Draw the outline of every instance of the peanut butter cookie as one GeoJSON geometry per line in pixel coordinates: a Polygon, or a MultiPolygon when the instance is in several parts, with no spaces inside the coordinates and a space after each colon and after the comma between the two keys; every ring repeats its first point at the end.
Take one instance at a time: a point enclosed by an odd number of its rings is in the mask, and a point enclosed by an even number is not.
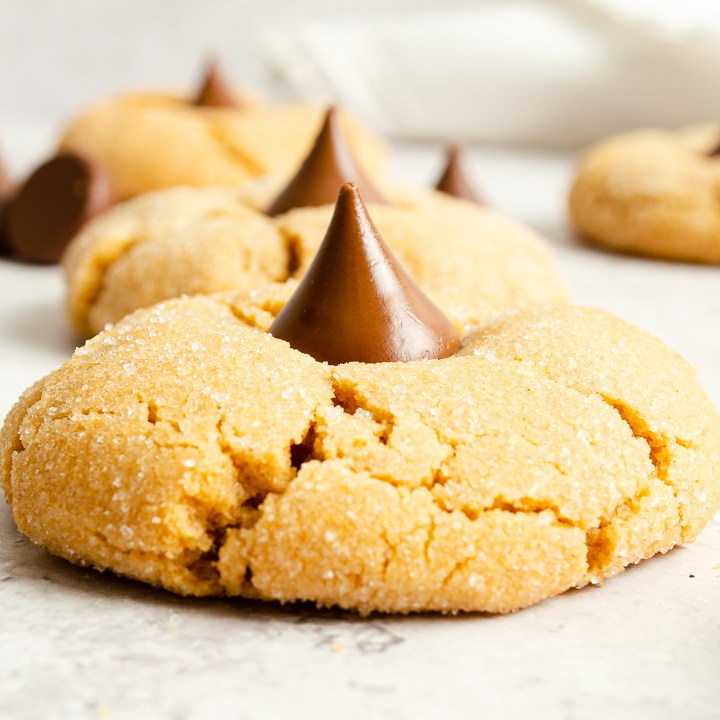
{"type": "Polygon", "coordinates": [[[304,600],[368,612],[459,611],[511,612],[572,588],[603,581],[633,563],[695,538],[720,502],[720,417],[696,382],[693,369],[659,340],[602,310],[563,306],[517,311],[458,335],[399,265],[373,225],[354,186],[344,186],[320,250],[289,300],[290,283],[230,294],[177,299],[136,312],[86,343],[66,364],[28,390],[11,411],[0,434],[3,489],[21,531],[62,558],[129,576],[186,595],[242,596],[283,602],[304,600]]]}
{"type": "Polygon", "coordinates": [[[85,344],[66,365],[29,390],[10,414],[2,432],[3,488],[20,530],[59,556],[191,595],[235,595],[391,612],[478,610],[504,613],[620,572],[627,566],[694,538],[718,506],[720,420],[695,381],[691,367],[656,339],[603,311],[572,307],[517,312],[464,336],[464,351],[450,358],[402,363],[326,365],[249,325],[249,317],[268,327],[283,299],[270,295],[183,298],[139,312],[85,344]]]}
{"type": "Polygon", "coordinates": [[[720,143],[720,127],[713,125],[690,128],[681,132],[642,130],[612,138],[587,151],[581,161],[571,190],[569,203],[571,220],[579,233],[589,240],[616,250],[654,257],[703,263],[720,263],[720,160],[716,151],[720,143]]]}
{"type": "MultiPolygon", "coordinates": [[[[219,81],[216,68],[210,67],[197,96],[185,96],[166,93],[136,93],[117,96],[95,104],[70,121],[60,141],[59,152],[78,152],[105,166],[112,179],[114,191],[119,199],[126,199],[152,190],[179,185],[203,186],[214,185],[234,186],[252,178],[270,173],[288,177],[310,148],[323,119],[323,109],[307,103],[269,104],[252,95],[234,93],[219,81]]],[[[350,143],[362,165],[371,173],[381,172],[385,163],[386,152],[383,142],[348,115],[343,115],[342,121],[350,143]]]]}

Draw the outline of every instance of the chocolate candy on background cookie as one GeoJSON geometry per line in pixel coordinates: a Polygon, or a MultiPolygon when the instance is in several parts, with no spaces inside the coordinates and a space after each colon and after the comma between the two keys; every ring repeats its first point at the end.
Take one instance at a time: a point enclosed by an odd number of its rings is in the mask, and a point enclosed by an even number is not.
{"type": "Polygon", "coordinates": [[[713,158],[720,156],[720,138],[716,143],[707,153],[708,157],[713,158]]]}
{"type": "Polygon", "coordinates": [[[345,186],[323,244],[294,297],[290,283],[268,284],[240,292],[179,298],[136,312],[86,343],[62,367],[30,388],[10,412],[0,433],[0,481],[20,531],[55,554],[81,565],[107,569],[184,595],[229,596],[343,607],[361,612],[511,612],[576,587],[602,582],[633,564],[695,538],[720,505],[720,417],[695,380],[694,369],[658,339],[599,309],[555,306],[508,312],[465,330],[457,353],[457,338],[419,296],[374,231],[355,187],[345,186]],[[332,320],[339,332],[302,339],[295,331],[319,332],[310,314],[327,318],[328,306],[341,315],[332,320]],[[440,358],[414,360],[400,349],[405,338],[416,349],[418,321],[424,346],[440,358]],[[348,335],[367,331],[385,347],[381,355],[366,356],[368,338],[348,347],[348,335]],[[363,311],[376,312],[368,292],[391,312],[364,327],[363,311]],[[348,301],[357,272],[361,277],[360,307],[348,301]],[[292,345],[333,361],[356,360],[329,365],[292,345]],[[368,281],[371,266],[380,276],[368,281]]]}
{"type": "Polygon", "coordinates": [[[7,209],[10,199],[15,188],[15,183],[10,173],[5,164],[2,156],[0,156],[0,255],[8,254],[9,250],[7,243],[6,230],[7,209]]]}
{"type": "Polygon", "coordinates": [[[475,202],[481,204],[485,204],[473,187],[468,177],[464,166],[462,150],[458,144],[454,143],[448,147],[446,155],[446,164],[434,187],[438,191],[443,192],[451,196],[475,202]]]}
{"type": "Polygon", "coordinates": [[[37,167],[17,190],[8,204],[6,223],[6,239],[11,253],[19,259],[36,263],[57,263],[68,244],[88,220],[112,206],[115,200],[108,174],[100,164],[89,158],[78,154],[67,153],[54,157],[37,167]]]}
{"type": "Polygon", "coordinates": [[[220,70],[219,62],[216,58],[212,58],[208,62],[202,84],[197,96],[194,101],[194,104],[207,107],[216,107],[235,108],[239,107],[239,102],[237,97],[233,95],[220,70]]]}
{"type": "Polygon", "coordinates": [[[265,211],[271,218],[296,208],[322,206],[334,203],[340,188],[345,183],[352,182],[358,186],[367,202],[382,203],[383,198],[357,164],[339,123],[338,109],[332,106],[326,113],[323,125],[314,142],[313,146],[295,175],[265,211]]]}

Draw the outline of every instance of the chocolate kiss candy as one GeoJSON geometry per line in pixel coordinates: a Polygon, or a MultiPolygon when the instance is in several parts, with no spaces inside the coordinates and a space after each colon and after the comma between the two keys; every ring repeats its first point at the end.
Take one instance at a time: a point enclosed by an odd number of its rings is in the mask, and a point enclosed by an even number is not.
{"type": "Polygon", "coordinates": [[[222,76],[219,69],[219,62],[215,59],[211,59],[207,64],[204,80],[199,92],[193,104],[200,106],[213,107],[237,108],[239,104],[229,89],[222,76]]]}
{"type": "Polygon", "coordinates": [[[10,249],[19,259],[39,263],[54,263],[59,260],[66,246],[86,221],[108,208],[115,202],[108,175],[100,165],[88,158],[72,153],[66,153],[54,157],[37,168],[19,189],[9,204],[7,219],[7,241],[10,249]]]}
{"type": "Polygon", "coordinates": [[[347,183],[341,188],[333,216],[324,239],[307,273],[268,331],[274,336],[288,341],[292,347],[331,364],[358,361],[370,363],[448,357],[459,349],[459,338],[450,322],[413,282],[394,257],[370,219],[357,187],[347,183]]]}
{"type": "Polygon", "coordinates": [[[720,156],[720,142],[719,142],[707,153],[708,157],[712,158],[720,156]]]}
{"type": "Polygon", "coordinates": [[[6,196],[10,194],[14,187],[14,182],[1,157],[0,158],[0,204],[6,196]]]}
{"type": "Polygon", "coordinates": [[[383,203],[383,199],[355,162],[340,126],[338,109],[332,106],[327,112],[324,123],[316,139],[313,147],[295,176],[266,211],[267,215],[275,217],[294,208],[320,206],[334,203],[340,188],[345,183],[352,182],[358,185],[367,202],[383,203]]]}
{"type": "Polygon", "coordinates": [[[0,254],[7,254],[9,250],[6,237],[6,229],[7,211],[12,193],[15,187],[15,183],[6,168],[0,156],[0,254]]]}
{"type": "Polygon", "coordinates": [[[449,146],[447,153],[447,159],[445,169],[436,184],[434,189],[455,197],[472,201],[480,204],[484,204],[473,188],[467,176],[463,167],[460,148],[455,144],[449,146]]]}

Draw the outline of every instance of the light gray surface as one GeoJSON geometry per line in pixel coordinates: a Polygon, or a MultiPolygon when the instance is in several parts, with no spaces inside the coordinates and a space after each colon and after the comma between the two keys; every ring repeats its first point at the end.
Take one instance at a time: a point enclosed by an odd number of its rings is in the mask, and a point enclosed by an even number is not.
{"type": "MultiPolygon", "coordinates": [[[[695,544],[641,564],[600,588],[588,587],[506,617],[464,616],[360,619],[348,614],[237,601],[221,602],[183,599],[124,580],[76,568],[34,547],[16,532],[7,506],[0,504],[0,718],[153,718],[192,720],[208,718],[528,718],[717,718],[720,700],[720,517],[716,518],[695,544]]],[[[551,240],[579,302],[606,306],[655,332],[699,366],[701,381],[716,403],[720,405],[720,269],[618,257],[572,243],[564,225],[564,201],[570,170],[568,157],[475,152],[472,167],[477,182],[493,204],[536,227],[551,240]]],[[[61,311],[62,285],[57,268],[37,268],[1,261],[0,276],[0,413],[5,413],[22,389],[67,358],[74,345],[61,311]]],[[[441,159],[436,149],[406,147],[397,155],[395,173],[399,180],[424,182],[434,174],[441,159]]],[[[10,133],[17,162],[33,156],[47,132],[16,128],[10,133]]]]}

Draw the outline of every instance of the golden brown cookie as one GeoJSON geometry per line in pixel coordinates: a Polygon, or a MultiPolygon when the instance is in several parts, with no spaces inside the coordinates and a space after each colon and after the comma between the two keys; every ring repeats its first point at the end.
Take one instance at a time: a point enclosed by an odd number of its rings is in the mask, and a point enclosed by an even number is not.
{"type": "Polygon", "coordinates": [[[304,600],[361,611],[513,611],[561,592],[615,575],[628,565],[694,538],[718,506],[720,487],[720,418],[697,384],[691,367],[660,341],[604,311],[569,306],[516,312],[466,334],[462,352],[442,360],[328,366],[265,333],[284,303],[282,290],[179,299],[137,312],[88,342],[62,367],[28,390],[11,412],[0,435],[4,492],[21,532],[72,562],[104,568],[184,594],[243,596],[282,601],[304,600]]]}
{"type": "MultiPolygon", "coordinates": [[[[251,287],[303,276],[326,230],[334,207],[300,208],[271,219],[250,207],[265,208],[277,191],[278,182],[265,179],[240,190],[178,188],[138,197],[95,219],[72,243],[65,257],[68,314],[75,331],[87,337],[135,309],[184,294],[206,293],[251,287]]],[[[420,189],[389,191],[389,204],[371,206],[371,213],[383,236],[413,278],[461,330],[468,324],[483,322],[498,313],[517,308],[568,301],[568,291],[544,242],[533,232],[483,206],[420,189]]]]}
{"type": "MultiPolygon", "coordinates": [[[[215,185],[235,186],[251,178],[270,173],[286,176],[291,174],[307,152],[323,120],[323,109],[304,103],[272,105],[243,97],[239,108],[198,105],[181,96],[156,93],[122,95],[96,104],[71,121],[60,142],[60,150],[85,154],[104,164],[111,175],[117,197],[124,199],[157,189],[180,185],[202,186],[215,185]]],[[[359,161],[370,174],[382,172],[386,153],[383,143],[346,115],[343,121],[349,141],[359,161]]]]}
{"type": "Polygon", "coordinates": [[[676,132],[657,130],[642,130],[612,138],[588,150],[581,160],[570,194],[569,206],[571,219],[576,229],[589,240],[616,250],[654,257],[705,263],[720,263],[720,158],[714,152],[720,144],[720,126],[707,125],[676,132]]]}

